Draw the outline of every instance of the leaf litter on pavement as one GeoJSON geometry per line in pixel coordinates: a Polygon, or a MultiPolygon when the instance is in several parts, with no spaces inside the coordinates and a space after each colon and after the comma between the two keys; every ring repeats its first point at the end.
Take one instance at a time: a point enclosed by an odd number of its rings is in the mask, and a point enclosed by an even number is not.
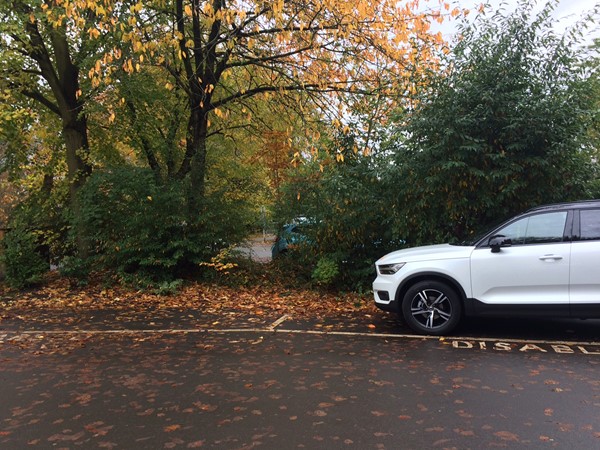
{"type": "MultiPolygon", "coordinates": [[[[375,332],[377,327],[370,322],[377,313],[370,296],[353,293],[344,293],[302,286],[291,286],[276,275],[270,278],[266,264],[265,272],[250,282],[239,284],[189,281],[175,294],[161,295],[116,284],[108,287],[101,279],[94,280],[86,286],[76,286],[55,274],[48,277],[43,285],[24,291],[14,291],[0,284],[0,344],[4,342],[2,331],[40,331],[165,330],[244,328],[266,328],[279,321],[295,324],[302,323],[313,328],[327,330],[335,328],[342,321],[347,326],[360,326],[361,330],[375,332]]],[[[20,340],[22,346],[30,342],[36,342],[38,346],[47,345],[47,336],[31,334],[12,339],[13,343],[20,340]]],[[[80,342],[86,337],[81,335],[62,338],[80,342]]]]}

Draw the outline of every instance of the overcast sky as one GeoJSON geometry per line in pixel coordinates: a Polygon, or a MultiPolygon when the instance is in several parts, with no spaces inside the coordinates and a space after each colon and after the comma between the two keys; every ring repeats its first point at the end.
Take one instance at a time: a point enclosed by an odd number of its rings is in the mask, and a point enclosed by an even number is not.
{"type": "MultiPolygon", "coordinates": [[[[555,25],[556,32],[562,32],[566,28],[577,22],[585,12],[591,11],[595,6],[600,12],[600,0],[560,0],[559,4],[555,10],[553,15],[556,20],[555,25]]],[[[470,9],[472,11],[476,11],[481,3],[490,3],[492,12],[497,10],[500,5],[508,5],[508,8],[514,9],[519,2],[515,0],[480,0],[453,0],[452,3],[461,7],[470,9]]],[[[595,38],[600,38],[600,28],[597,23],[595,29],[589,32],[594,35],[589,38],[590,42],[595,38]]],[[[452,34],[453,27],[449,23],[442,26],[442,32],[446,34],[452,34]]],[[[539,10],[547,2],[544,0],[530,0],[538,5],[539,10]]]]}

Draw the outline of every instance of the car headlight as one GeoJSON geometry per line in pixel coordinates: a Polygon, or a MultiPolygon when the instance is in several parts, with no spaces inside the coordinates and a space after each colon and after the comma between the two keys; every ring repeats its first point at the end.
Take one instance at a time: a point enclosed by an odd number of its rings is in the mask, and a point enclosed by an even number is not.
{"type": "Polygon", "coordinates": [[[405,264],[406,263],[396,263],[392,264],[383,264],[378,266],[378,270],[380,274],[385,275],[392,275],[399,271],[405,264]]]}

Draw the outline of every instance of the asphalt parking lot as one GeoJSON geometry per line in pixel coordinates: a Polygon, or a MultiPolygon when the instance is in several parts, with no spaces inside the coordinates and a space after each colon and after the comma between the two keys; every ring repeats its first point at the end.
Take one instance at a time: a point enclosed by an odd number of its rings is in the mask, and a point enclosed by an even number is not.
{"type": "Polygon", "coordinates": [[[467,322],[454,337],[426,338],[412,335],[397,319],[384,313],[352,320],[324,320],[282,316],[246,316],[245,321],[229,320],[226,311],[217,317],[186,311],[163,312],[160,318],[119,321],[118,312],[104,311],[37,323],[20,322],[18,316],[0,323],[0,447],[9,449],[36,448],[162,448],[284,449],[301,448],[600,448],[600,342],[593,339],[599,328],[597,321],[513,321],[467,322]]]}

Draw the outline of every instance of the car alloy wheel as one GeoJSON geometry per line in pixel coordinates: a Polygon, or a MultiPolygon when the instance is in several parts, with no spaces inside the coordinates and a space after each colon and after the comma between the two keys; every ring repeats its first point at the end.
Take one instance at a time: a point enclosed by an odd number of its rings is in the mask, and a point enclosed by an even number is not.
{"type": "Polygon", "coordinates": [[[459,298],[455,291],[444,283],[433,281],[425,281],[416,284],[407,291],[402,304],[402,309],[404,318],[408,325],[414,330],[420,333],[435,335],[441,335],[446,334],[453,330],[459,322],[462,312],[462,306],[459,298]]]}

